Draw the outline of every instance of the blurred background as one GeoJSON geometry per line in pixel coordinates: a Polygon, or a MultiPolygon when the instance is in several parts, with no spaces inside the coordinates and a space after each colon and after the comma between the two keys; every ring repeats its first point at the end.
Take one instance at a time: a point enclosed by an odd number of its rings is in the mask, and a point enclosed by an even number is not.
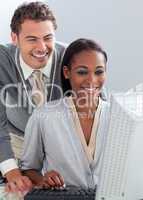
{"type": "MultiPolygon", "coordinates": [[[[109,1],[101,0],[71,0],[73,1],[65,0],[49,0],[43,2],[47,2],[55,14],[57,19],[58,24],[58,28],[56,32],[56,36],[57,40],[64,42],[69,43],[75,39],[82,37],[85,37],[93,39],[100,43],[107,52],[109,58],[107,67],[108,75],[107,87],[114,91],[122,92],[127,91],[131,89],[143,90],[143,21],[143,0],[107,0],[109,1]]],[[[10,26],[10,20],[14,11],[17,6],[26,1],[20,0],[5,0],[0,7],[0,43],[7,43],[11,42],[9,24],[10,26]]],[[[30,2],[31,0],[27,1],[30,2]]]]}

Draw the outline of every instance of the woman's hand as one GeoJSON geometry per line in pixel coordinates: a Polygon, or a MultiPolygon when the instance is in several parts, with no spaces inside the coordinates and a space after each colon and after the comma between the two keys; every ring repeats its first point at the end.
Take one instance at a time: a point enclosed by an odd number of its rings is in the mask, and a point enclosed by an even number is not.
{"type": "Polygon", "coordinates": [[[62,176],[57,172],[53,170],[52,171],[46,172],[43,177],[43,182],[46,187],[48,186],[49,187],[54,187],[52,188],[57,187],[63,187],[64,185],[64,180],[62,176]]]}

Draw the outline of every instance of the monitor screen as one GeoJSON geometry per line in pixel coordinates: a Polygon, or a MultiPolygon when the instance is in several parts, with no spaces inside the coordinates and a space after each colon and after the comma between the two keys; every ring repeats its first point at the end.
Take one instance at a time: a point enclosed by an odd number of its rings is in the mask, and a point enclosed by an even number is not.
{"type": "Polygon", "coordinates": [[[110,119],[109,123],[108,132],[106,139],[104,150],[103,160],[101,168],[101,172],[99,178],[99,182],[96,195],[96,200],[139,200],[143,199],[143,93],[139,93],[121,94],[111,95],[110,102],[110,119]]]}

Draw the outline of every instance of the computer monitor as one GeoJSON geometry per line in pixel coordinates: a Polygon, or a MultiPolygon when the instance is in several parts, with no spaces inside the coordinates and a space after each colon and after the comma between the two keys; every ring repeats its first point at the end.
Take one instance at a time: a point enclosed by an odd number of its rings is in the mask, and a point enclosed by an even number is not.
{"type": "Polygon", "coordinates": [[[139,200],[143,199],[143,93],[132,93],[128,94],[117,94],[111,96],[110,105],[110,118],[107,137],[106,139],[104,151],[103,160],[101,168],[101,172],[99,178],[99,183],[97,187],[96,200],[139,200]]]}

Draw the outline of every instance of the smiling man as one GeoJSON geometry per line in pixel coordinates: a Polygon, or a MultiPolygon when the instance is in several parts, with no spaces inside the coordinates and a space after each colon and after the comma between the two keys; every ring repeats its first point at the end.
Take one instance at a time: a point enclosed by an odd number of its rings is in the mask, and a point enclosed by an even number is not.
{"type": "Polygon", "coordinates": [[[66,46],[55,41],[55,31],[57,27],[56,20],[52,12],[49,8],[47,4],[40,2],[31,2],[31,3],[21,5],[15,11],[11,21],[11,35],[13,43],[6,46],[0,45],[0,170],[3,176],[5,176],[8,182],[7,186],[7,190],[12,192],[19,191],[24,191],[30,189],[31,183],[29,179],[22,175],[16,163],[15,158],[19,158],[24,134],[25,127],[34,107],[38,106],[49,100],[57,99],[61,96],[60,89],[60,66],[62,57],[66,46]],[[37,100],[37,95],[40,100],[37,100]]]}

